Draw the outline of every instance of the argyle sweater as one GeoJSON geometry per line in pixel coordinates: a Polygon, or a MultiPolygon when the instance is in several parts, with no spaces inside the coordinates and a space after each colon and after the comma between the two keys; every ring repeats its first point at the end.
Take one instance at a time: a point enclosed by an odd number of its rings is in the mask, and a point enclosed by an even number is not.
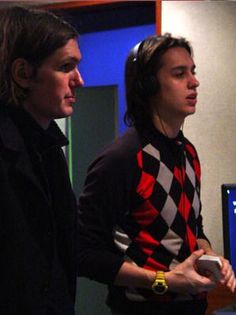
{"type": "MultiPolygon", "coordinates": [[[[145,301],[151,293],[146,294],[145,290],[139,290],[135,288],[119,288],[111,285],[124,259],[147,269],[168,271],[188,257],[197,247],[196,239],[200,238],[207,239],[203,232],[201,212],[200,191],[200,166],[196,150],[192,144],[180,132],[176,139],[169,139],[152,127],[141,133],[132,127],[123,135],[106,148],[90,166],[85,184],[84,191],[81,195],[79,205],[80,232],[79,247],[79,269],[81,275],[105,283],[109,284],[110,292],[109,305],[122,294],[126,299],[134,301],[145,301]]],[[[168,294],[169,298],[173,299],[178,298],[176,294],[168,294]]]]}

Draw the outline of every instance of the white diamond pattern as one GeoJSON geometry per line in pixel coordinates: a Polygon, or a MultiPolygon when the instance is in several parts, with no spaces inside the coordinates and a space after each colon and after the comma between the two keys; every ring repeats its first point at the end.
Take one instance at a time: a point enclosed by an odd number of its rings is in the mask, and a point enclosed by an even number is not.
{"type": "Polygon", "coordinates": [[[148,145],[144,147],[143,151],[147,153],[159,161],[160,161],[160,154],[159,150],[158,150],[153,146],[150,144],[148,144],[148,145]]]}
{"type": "Polygon", "coordinates": [[[169,229],[163,240],[161,242],[162,245],[175,255],[177,255],[178,254],[181,247],[183,243],[183,241],[173,230],[169,229]]]}
{"type": "Polygon", "coordinates": [[[200,201],[198,193],[197,193],[195,189],[194,196],[192,204],[194,210],[195,216],[196,219],[199,215],[200,209],[200,201]]]}
{"type": "Polygon", "coordinates": [[[187,158],[186,159],[186,174],[191,182],[194,188],[196,185],[196,180],[194,171],[189,162],[187,158]]]}
{"type": "Polygon", "coordinates": [[[167,167],[164,163],[160,161],[160,166],[158,175],[156,180],[163,188],[166,192],[168,195],[173,181],[173,174],[167,167]]]}
{"type": "Polygon", "coordinates": [[[178,210],[175,203],[171,197],[172,196],[168,195],[164,206],[161,212],[161,215],[167,224],[168,224],[169,228],[172,224],[175,218],[176,214],[178,210]]]}

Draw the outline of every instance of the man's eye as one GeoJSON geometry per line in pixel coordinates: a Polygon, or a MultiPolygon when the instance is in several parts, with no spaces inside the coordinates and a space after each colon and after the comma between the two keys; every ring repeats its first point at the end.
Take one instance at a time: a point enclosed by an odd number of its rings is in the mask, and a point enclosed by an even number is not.
{"type": "Polygon", "coordinates": [[[61,66],[60,67],[60,71],[67,72],[69,72],[75,68],[75,65],[70,63],[66,63],[68,64],[65,64],[61,66]]]}
{"type": "Polygon", "coordinates": [[[182,71],[180,72],[176,72],[175,75],[178,79],[179,78],[183,77],[185,73],[182,71]]]}

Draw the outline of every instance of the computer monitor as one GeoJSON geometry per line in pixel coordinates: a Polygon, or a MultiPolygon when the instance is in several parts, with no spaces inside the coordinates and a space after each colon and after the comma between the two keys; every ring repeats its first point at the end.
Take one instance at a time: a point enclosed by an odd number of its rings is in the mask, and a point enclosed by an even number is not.
{"type": "Polygon", "coordinates": [[[224,250],[224,256],[230,261],[235,273],[236,273],[236,184],[224,184],[221,186],[222,192],[222,206],[223,230],[224,250]]]}

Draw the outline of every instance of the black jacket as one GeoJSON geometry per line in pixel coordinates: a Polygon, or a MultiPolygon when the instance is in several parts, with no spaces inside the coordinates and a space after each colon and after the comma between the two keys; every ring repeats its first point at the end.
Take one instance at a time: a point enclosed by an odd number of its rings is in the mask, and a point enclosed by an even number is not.
{"type": "Polygon", "coordinates": [[[21,133],[9,115],[2,107],[0,113],[0,258],[0,315],[6,315],[10,314],[39,315],[44,314],[43,307],[50,280],[54,247],[57,246],[58,256],[65,273],[71,299],[74,303],[76,278],[75,255],[76,215],[76,203],[69,179],[67,167],[63,152],[59,144],[66,139],[53,121],[51,128],[53,136],[58,140],[58,145],[51,146],[47,153],[49,161],[55,161],[50,164],[51,170],[51,177],[54,181],[50,188],[54,200],[46,197],[45,192],[36,176],[21,133]],[[57,244],[54,238],[57,234],[57,244]]]}

